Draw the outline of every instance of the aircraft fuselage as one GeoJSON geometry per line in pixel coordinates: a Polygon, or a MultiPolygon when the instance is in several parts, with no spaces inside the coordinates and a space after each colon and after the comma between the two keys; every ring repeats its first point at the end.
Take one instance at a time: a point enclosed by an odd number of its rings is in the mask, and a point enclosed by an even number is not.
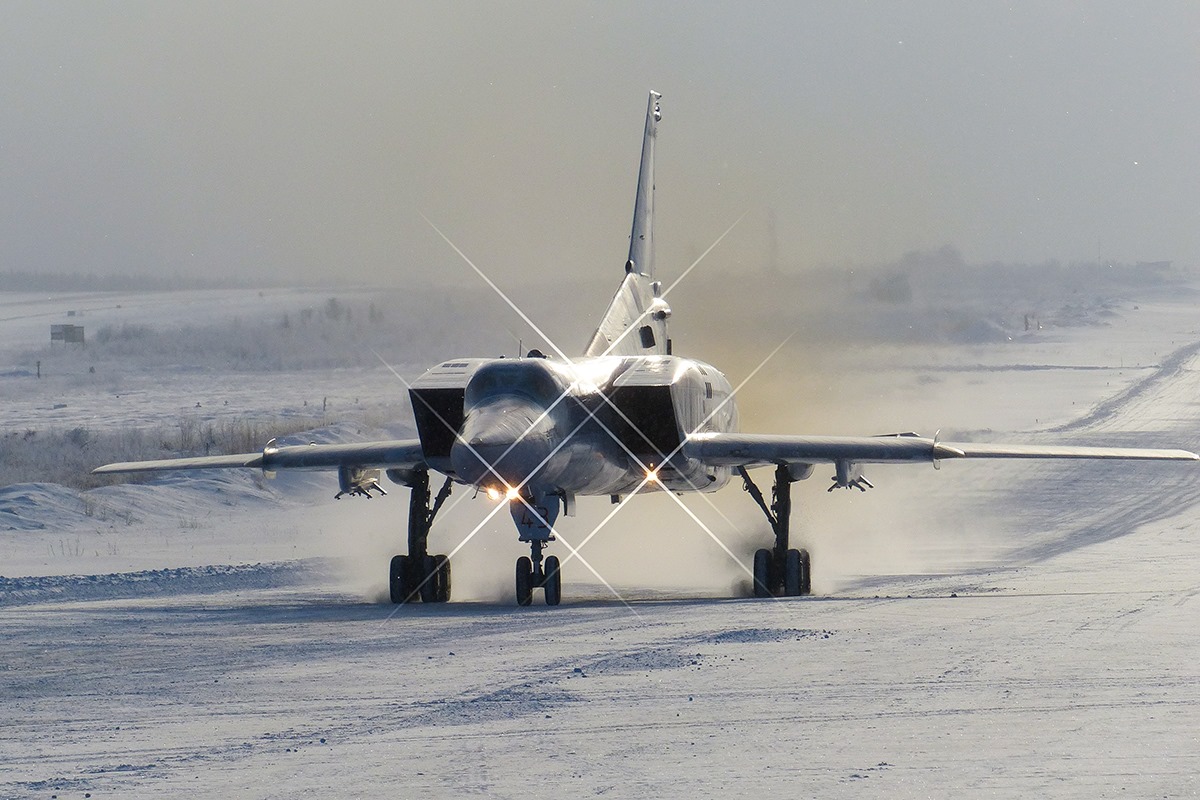
{"type": "Polygon", "coordinates": [[[566,364],[538,357],[450,360],[434,367],[414,382],[410,393],[426,463],[439,471],[494,494],[520,488],[533,494],[586,495],[623,495],[637,488],[679,491],[716,491],[729,481],[730,469],[710,466],[684,456],[680,447],[687,433],[736,432],[738,419],[731,386],[723,374],[705,362],[673,356],[617,356],[584,358],[566,364]]]}

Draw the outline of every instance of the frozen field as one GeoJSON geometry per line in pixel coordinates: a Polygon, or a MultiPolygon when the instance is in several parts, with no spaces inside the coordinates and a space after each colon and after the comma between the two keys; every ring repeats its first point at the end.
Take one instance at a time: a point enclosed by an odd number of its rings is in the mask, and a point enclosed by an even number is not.
{"type": "MultiPolygon", "coordinates": [[[[333,502],[334,476],[193,476],[80,492],[41,483],[0,488],[0,797],[246,796],[747,797],[1179,797],[1200,793],[1200,502],[1200,474],[1186,466],[994,463],[872,470],[874,492],[826,495],[824,474],[795,487],[797,534],[814,553],[814,598],[744,601],[746,575],[667,498],[650,497],[595,538],[583,554],[617,588],[621,602],[575,561],[568,565],[561,608],[512,606],[511,565],[522,550],[506,519],[483,529],[455,560],[455,602],[443,607],[381,605],[386,561],[402,537],[406,498],[400,486],[387,499],[333,502]]],[[[1012,342],[938,347],[856,346],[825,353],[789,346],[740,399],[746,430],[845,433],[915,430],[972,438],[1200,447],[1200,316],[1187,296],[1125,300],[1105,326],[1064,327],[1012,342]]],[[[181,363],[68,360],[40,385],[26,370],[46,326],[84,303],[77,297],[4,304],[0,421],[9,432],[33,425],[175,425],[181,415],[265,415],[334,402],[324,437],[405,435],[404,387],[382,366],[308,362],[262,374],[181,363]]],[[[282,313],[325,297],[192,294],[186,311],[168,296],[96,297],[85,316],[158,325],[282,313]]],[[[747,496],[731,486],[711,506],[693,497],[685,501],[744,561],[768,536],[747,496]]],[[[449,551],[489,508],[460,490],[434,529],[434,545],[449,551]]],[[[374,344],[408,378],[425,365],[415,347],[397,339],[374,344]]],[[[609,508],[586,500],[562,532],[581,540],[609,508]]],[[[774,343],[752,356],[702,352],[739,382],[774,343]]]]}

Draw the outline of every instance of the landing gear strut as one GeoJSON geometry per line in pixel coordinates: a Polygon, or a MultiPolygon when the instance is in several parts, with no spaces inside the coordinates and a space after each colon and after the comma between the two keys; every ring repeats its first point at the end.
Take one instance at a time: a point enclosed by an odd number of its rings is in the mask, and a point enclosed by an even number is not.
{"type": "Polygon", "coordinates": [[[772,502],[769,508],[761,492],[751,479],[745,467],[738,467],[737,471],[744,481],[744,487],[763,511],[772,527],[775,537],[775,543],[772,549],[760,549],[755,553],[753,565],[754,587],[754,597],[807,595],[811,593],[811,565],[808,550],[789,548],[791,506],[790,487],[792,479],[787,465],[777,465],[772,490],[772,502]]]}
{"type": "Polygon", "coordinates": [[[543,550],[549,542],[554,541],[553,526],[562,507],[563,497],[553,492],[536,490],[523,493],[520,500],[510,504],[510,511],[518,529],[520,541],[530,543],[531,556],[518,559],[516,566],[516,592],[518,604],[525,607],[531,604],[533,589],[544,588],[547,606],[557,606],[561,600],[561,576],[559,559],[554,556],[545,557],[543,566],[543,550]]]}
{"type": "Polygon", "coordinates": [[[518,604],[522,606],[531,605],[533,588],[544,588],[546,604],[550,606],[558,606],[561,600],[561,569],[559,559],[555,556],[546,557],[543,564],[542,551],[549,540],[531,540],[531,557],[520,557],[516,565],[516,592],[518,604]]]}
{"type": "Polygon", "coordinates": [[[451,598],[451,572],[449,558],[444,555],[429,555],[428,550],[428,536],[434,519],[452,491],[452,479],[447,478],[431,507],[428,471],[423,469],[415,472],[412,480],[408,524],[408,555],[395,555],[390,562],[389,585],[391,602],[395,604],[413,602],[418,598],[424,603],[446,602],[451,598]]]}

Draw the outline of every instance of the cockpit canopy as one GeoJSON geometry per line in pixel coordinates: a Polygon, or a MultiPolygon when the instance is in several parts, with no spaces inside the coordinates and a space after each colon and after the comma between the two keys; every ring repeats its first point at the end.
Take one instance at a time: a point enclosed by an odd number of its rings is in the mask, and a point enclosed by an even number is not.
{"type": "Polygon", "coordinates": [[[530,399],[545,407],[554,403],[565,389],[542,359],[524,359],[511,361],[492,362],[477,369],[468,382],[465,392],[465,406],[469,409],[499,395],[516,395],[530,399]]]}

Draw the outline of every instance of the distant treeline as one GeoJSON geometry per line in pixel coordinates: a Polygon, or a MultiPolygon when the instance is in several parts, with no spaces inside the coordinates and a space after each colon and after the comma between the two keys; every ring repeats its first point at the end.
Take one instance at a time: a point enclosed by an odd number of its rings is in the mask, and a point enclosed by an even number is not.
{"type": "Polygon", "coordinates": [[[271,288],[277,284],[260,281],[252,282],[242,279],[228,277],[224,278],[190,277],[166,275],[106,275],[62,273],[0,272],[0,291],[23,292],[155,291],[165,291],[207,289],[271,288]]]}
{"type": "Polygon", "coordinates": [[[271,439],[311,430],[327,421],[322,418],[290,418],[276,417],[263,420],[203,421],[193,418],[181,418],[177,426],[160,425],[152,428],[99,431],[83,428],[10,431],[0,435],[0,486],[31,482],[55,483],[80,489],[130,482],[143,482],[152,478],[153,474],[131,474],[93,475],[90,470],[104,463],[237,453],[258,452],[271,439]]]}

